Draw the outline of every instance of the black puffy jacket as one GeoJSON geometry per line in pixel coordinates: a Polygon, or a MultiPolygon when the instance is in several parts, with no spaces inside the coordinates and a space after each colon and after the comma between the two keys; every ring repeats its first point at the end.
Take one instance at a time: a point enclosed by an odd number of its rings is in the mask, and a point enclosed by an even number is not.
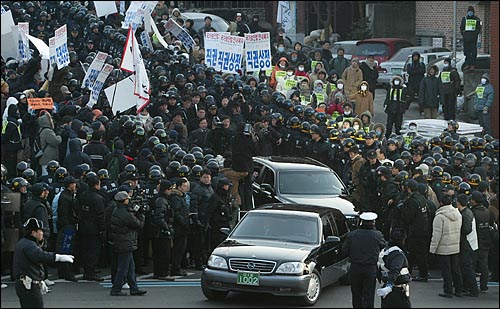
{"type": "Polygon", "coordinates": [[[144,225],[145,218],[143,214],[139,213],[134,213],[128,210],[128,206],[121,203],[117,203],[115,208],[113,211],[111,216],[110,241],[113,245],[114,252],[119,253],[133,251],[137,249],[137,242],[138,232],[144,225]]]}
{"type": "Polygon", "coordinates": [[[402,218],[404,222],[408,225],[408,238],[418,238],[427,237],[430,235],[429,226],[429,213],[427,208],[427,204],[426,200],[424,196],[417,192],[414,192],[409,195],[405,204],[401,212],[402,218]]]}
{"type": "Polygon", "coordinates": [[[160,231],[157,236],[160,238],[172,238],[174,233],[172,223],[173,219],[173,215],[172,208],[169,201],[167,196],[160,194],[156,199],[154,203],[154,209],[153,214],[152,221],[154,225],[159,227],[160,231]]]}
{"type": "Polygon", "coordinates": [[[173,210],[174,216],[174,224],[173,222],[174,232],[176,237],[186,236],[189,231],[189,224],[190,222],[189,217],[189,213],[190,209],[186,202],[185,198],[185,194],[179,190],[173,189],[171,194],[169,197],[169,201],[173,210]]]}
{"type": "Polygon", "coordinates": [[[43,251],[41,247],[37,243],[37,241],[32,235],[23,237],[16,245],[13,261],[13,269],[15,278],[19,278],[20,275],[27,275],[35,281],[42,281],[44,278],[44,264],[55,262],[55,253],[43,251]]]}
{"type": "Polygon", "coordinates": [[[210,197],[214,194],[214,190],[210,183],[208,186],[200,182],[192,192],[191,191],[190,211],[194,213],[198,213],[198,218],[203,225],[206,225],[208,222],[207,213],[208,205],[210,197]]]}

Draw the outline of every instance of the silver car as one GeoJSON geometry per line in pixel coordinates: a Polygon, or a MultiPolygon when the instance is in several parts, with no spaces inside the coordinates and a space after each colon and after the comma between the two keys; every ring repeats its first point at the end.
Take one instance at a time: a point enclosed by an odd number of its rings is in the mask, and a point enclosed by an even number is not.
{"type": "Polygon", "coordinates": [[[221,229],[230,235],[213,251],[201,276],[201,286],[205,297],[211,300],[223,300],[230,291],[268,293],[281,296],[296,296],[302,305],[315,305],[323,288],[345,277],[350,266],[348,256],[342,252],[342,244],[349,229],[349,225],[340,211],[333,208],[309,205],[293,204],[270,204],[248,211],[230,234],[228,229],[221,229]]]}

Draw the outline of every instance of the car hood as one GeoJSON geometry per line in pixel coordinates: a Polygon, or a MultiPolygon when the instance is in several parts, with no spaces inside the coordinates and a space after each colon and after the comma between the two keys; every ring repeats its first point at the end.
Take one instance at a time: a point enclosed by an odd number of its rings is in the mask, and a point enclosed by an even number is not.
{"type": "Polygon", "coordinates": [[[405,63],[405,61],[385,61],[387,62],[383,62],[380,66],[383,68],[390,68],[394,67],[399,68],[403,68],[405,63]]]}
{"type": "Polygon", "coordinates": [[[239,239],[237,240],[229,238],[220,244],[213,252],[213,254],[227,258],[235,258],[254,259],[276,261],[278,264],[283,261],[304,261],[315,248],[320,245],[313,245],[287,242],[270,240],[251,239],[239,239]]]}
{"type": "Polygon", "coordinates": [[[319,197],[317,196],[312,196],[284,195],[279,196],[286,201],[283,202],[323,206],[333,208],[340,210],[345,216],[358,216],[358,212],[354,210],[354,205],[349,201],[336,195],[324,195],[319,197]]]}

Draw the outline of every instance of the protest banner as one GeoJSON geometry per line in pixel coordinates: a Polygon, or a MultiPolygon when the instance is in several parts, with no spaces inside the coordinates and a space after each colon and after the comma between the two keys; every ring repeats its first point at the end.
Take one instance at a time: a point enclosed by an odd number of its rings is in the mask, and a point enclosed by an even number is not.
{"type": "Polygon", "coordinates": [[[222,72],[236,74],[241,68],[243,48],[245,37],[233,36],[229,34],[221,34],[219,41],[219,48],[217,56],[217,65],[222,72]]]}
{"type": "Polygon", "coordinates": [[[47,109],[52,109],[54,108],[53,99],[50,97],[46,98],[29,98],[27,99],[29,107],[34,110],[47,109]]]}
{"type": "Polygon", "coordinates": [[[18,56],[20,60],[24,61],[28,61],[31,57],[29,49],[29,41],[27,36],[29,33],[29,23],[27,22],[19,22],[18,25],[18,44],[19,42],[18,51],[18,56]]]}
{"type": "Polygon", "coordinates": [[[108,55],[107,53],[102,52],[98,52],[98,53],[94,59],[86,73],[86,74],[82,82],[82,88],[89,88],[89,90],[97,78],[103,66],[108,55]]]}
{"type": "Polygon", "coordinates": [[[11,27],[15,25],[12,14],[11,10],[7,11],[1,15],[1,34],[3,35],[8,33],[11,32],[11,27]]]}
{"type": "Polygon", "coordinates": [[[30,35],[27,35],[28,38],[38,50],[42,59],[46,59],[49,60],[50,58],[49,48],[43,40],[37,38],[30,35]]]}
{"type": "Polygon", "coordinates": [[[91,107],[95,104],[96,104],[99,98],[99,94],[107,78],[113,69],[114,68],[113,66],[109,64],[105,64],[103,68],[100,72],[97,78],[93,84],[91,88],[91,94],[87,106],[91,107]]]}
{"type": "Polygon", "coordinates": [[[59,70],[63,68],[68,65],[69,65],[70,62],[69,57],[69,52],[67,46],[67,27],[68,26],[64,25],[63,26],[55,30],[55,46],[56,60],[57,66],[59,70]]]}
{"type": "Polygon", "coordinates": [[[49,50],[50,60],[49,58],[50,65],[56,63],[56,59],[55,44],[55,37],[51,37],[53,38],[49,38],[49,50]]]}
{"type": "Polygon", "coordinates": [[[94,1],[95,10],[98,17],[105,16],[112,14],[117,13],[117,9],[116,6],[115,1],[94,1]]]}
{"type": "Polygon", "coordinates": [[[258,32],[260,33],[249,34],[245,34],[246,65],[247,72],[251,72],[263,70],[267,70],[272,69],[271,59],[270,40],[270,32],[258,32]]]}
{"type": "Polygon", "coordinates": [[[142,31],[140,35],[141,42],[143,46],[147,47],[151,52],[154,51],[154,48],[152,44],[151,39],[147,31],[142,31]]]}
{"type": "Polygon", "coordinates": [[[179,40],[180,40],[185,47],[190,51],[195,44],[195,43],[192,37],[180,26],[172,19],[169,19],[165,25],[165,28],[167,32],[169,32],[179,40]]]}
{"type": "Polygon", "coordinates": [[[137,23],[139,20],[141,24],[142,22],[142,17],[140,12],[138,12],[141,7],[143,3],[143,1],[132,1],[130,4],[129,8],[127,9],[125,17],[123,22],[122,23],[122,29],[128,29],[131,25],[134,30],[141,25],[137,23]]]}
{"type": "Polygon", "coordinates": [[[208,68],[209,67],[213,67],[216,71],[220,71],[220,68],[217,63],[218,51],[220,47],[218,44],[219,44],[221,33],[217,32],[207,32],[206,31],[204,40],[205,48],[205,62],[208,68]]]}

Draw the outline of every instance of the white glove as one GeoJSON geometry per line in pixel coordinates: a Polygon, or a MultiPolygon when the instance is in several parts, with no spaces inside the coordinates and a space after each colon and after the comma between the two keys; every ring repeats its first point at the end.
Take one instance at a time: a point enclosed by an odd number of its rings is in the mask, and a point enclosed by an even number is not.
{"type": "Polygon", "coordinates": [[[48,293],[49,291],[49,289],[44,281],[41,281],[41,286],[40,291],[41,289],[41,294],[44,295],[48,293]]]}
{"type": "Polygon", "coordinates": [[[379,296],[385,298],[388,294],[392,292],[392,285],[389,285],[384,288],[378,289],[377,290],[377,296],[379,296]]]}
{"type": "Polygon", "coordinates": [[[74,259],[74,256],[70,255],[60,254],[56,254],[55,262],[66,262],[73,263],[74,259]]]}

